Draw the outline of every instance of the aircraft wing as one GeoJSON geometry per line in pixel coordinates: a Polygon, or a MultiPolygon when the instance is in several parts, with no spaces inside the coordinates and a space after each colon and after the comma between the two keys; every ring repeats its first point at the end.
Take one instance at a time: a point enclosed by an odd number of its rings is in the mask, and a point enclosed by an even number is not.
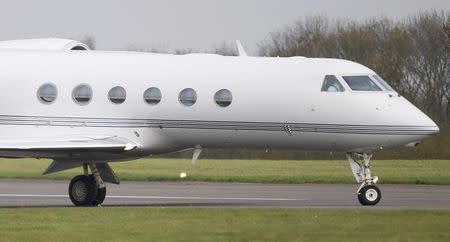
{"type": "Polygon", "coordinates": [[[52,138],[48,137],[42,138],[35,138],[15,140],[0,140],[0,150],[23,151],[95,151],[109,151],[111,152],[130,151],[137,148],[137,144],[126,139],[115,136],[83,136],[79,137],[56,137],[52,138]]]}

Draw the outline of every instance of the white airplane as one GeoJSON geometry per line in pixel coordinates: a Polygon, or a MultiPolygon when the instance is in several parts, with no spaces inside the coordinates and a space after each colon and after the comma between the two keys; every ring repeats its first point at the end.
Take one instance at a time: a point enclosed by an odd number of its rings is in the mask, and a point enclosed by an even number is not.
{"type": "Polygon", "coordinates": [[[89,206],[101,204],[105,200],[106,188],[105,183],[119,184],[119,180],[107,162],[126,161],[157,154],[194,149],[193,162],[197,160],[203,148],[249,148],[345,151],[357,183],[361,184],[356,194],[361,205],[375,205],[381,200],[381,193],[376,185],[378,178],[371,175],[370,162],[373,152],[390,147],[418,145],[422,139],[438,134],[439,128],[433,121],[394,90],[373,71],[362,65],[347,60],[297,57],[286,58],[248,57],[238,41],[239,57],[230,57],[208,54],[194,54],[180,55],[126,52],[90,51],[86,45],[71,40],[57,39],[37,39],[0,42],[0,64],[2,89],[0,112],[0,156],[8,158],[46,158],[54,160],[44,174],[52,173],[82,166],[85,173],[72,179],[69,186],[70,200],[77,206],[89,206]]]}

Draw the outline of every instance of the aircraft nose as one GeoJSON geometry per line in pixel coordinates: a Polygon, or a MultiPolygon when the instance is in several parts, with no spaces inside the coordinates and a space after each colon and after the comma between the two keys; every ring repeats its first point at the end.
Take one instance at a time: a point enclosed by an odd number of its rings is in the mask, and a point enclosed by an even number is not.
{"type": "Polygon", "coordinates": [[[414,131],[412,132],[425,138],[431,136],[439,134],[440,130],[438,126],[431,118],[418,108],[409,102],[405,102],[405,105],[402,105],[397,114],[401,119],[404,123],[411,127],[414,131]]]}
{"type": "Polygon", "coordinates": [[[428,116],[419,110],[420,113],[422,117],[421,122],[420,121],[424,134],[427,134],[424,136],[431,136],[439,134],[440,130],[439,126],[428,116]]]}
{"type": "Polygon", "coordinates": [[[431,121],[433,129],[433,135],[436,135],[440,133],[440,129],[438,125],[433,121],[431,121]]]}
{"type": "Polygon", "coordinates": [[[433,122],[435,126],[432,128],[432,135],[436,135],[440,133],[440,128],[433,122]]]}

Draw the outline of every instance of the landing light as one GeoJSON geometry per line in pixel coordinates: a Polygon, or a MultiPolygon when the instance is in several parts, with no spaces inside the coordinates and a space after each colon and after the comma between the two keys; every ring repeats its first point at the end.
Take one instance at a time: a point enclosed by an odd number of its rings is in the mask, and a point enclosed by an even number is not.
{"type": "Polygon", "coordinates": [[[410,148],[416,147],[422,143],[418,141],[416,142],[412,142],[405,145],[405,147],[412,147],[410,148]]]}
{"type": "Polygon", "coordinates": [[[124,149],[126,151],[130,151],[136,148],[136,145],[128,143],[128,145],[127,143],[124,149]]]}

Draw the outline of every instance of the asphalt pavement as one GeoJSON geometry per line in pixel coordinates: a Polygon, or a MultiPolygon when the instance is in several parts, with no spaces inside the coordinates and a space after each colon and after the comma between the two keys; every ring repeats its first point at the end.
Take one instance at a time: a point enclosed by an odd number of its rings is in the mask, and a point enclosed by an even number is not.
{"type": "MultiPolygon", "coordinates": [[[[375,207],[365,207],[360,205],[355,195],[358,185],[330,185],[322,184],[312,185],[308,184],[302,185],[256,184],[224,183],[172,182],[123,182],[119,185],[107,184],[107,196],[103,206],[126,207],[216,207],[247,208],[316,208],[368,209],[372,210],[387,209],[401,210],[408,209],[450,209],[450,185],[379,185],[382,192],[382,201],[375,207]]],[[[72,207],[68,195],[68,187],[69,181],[39,180],[0,180],[0,207],[72,207]]]]}

